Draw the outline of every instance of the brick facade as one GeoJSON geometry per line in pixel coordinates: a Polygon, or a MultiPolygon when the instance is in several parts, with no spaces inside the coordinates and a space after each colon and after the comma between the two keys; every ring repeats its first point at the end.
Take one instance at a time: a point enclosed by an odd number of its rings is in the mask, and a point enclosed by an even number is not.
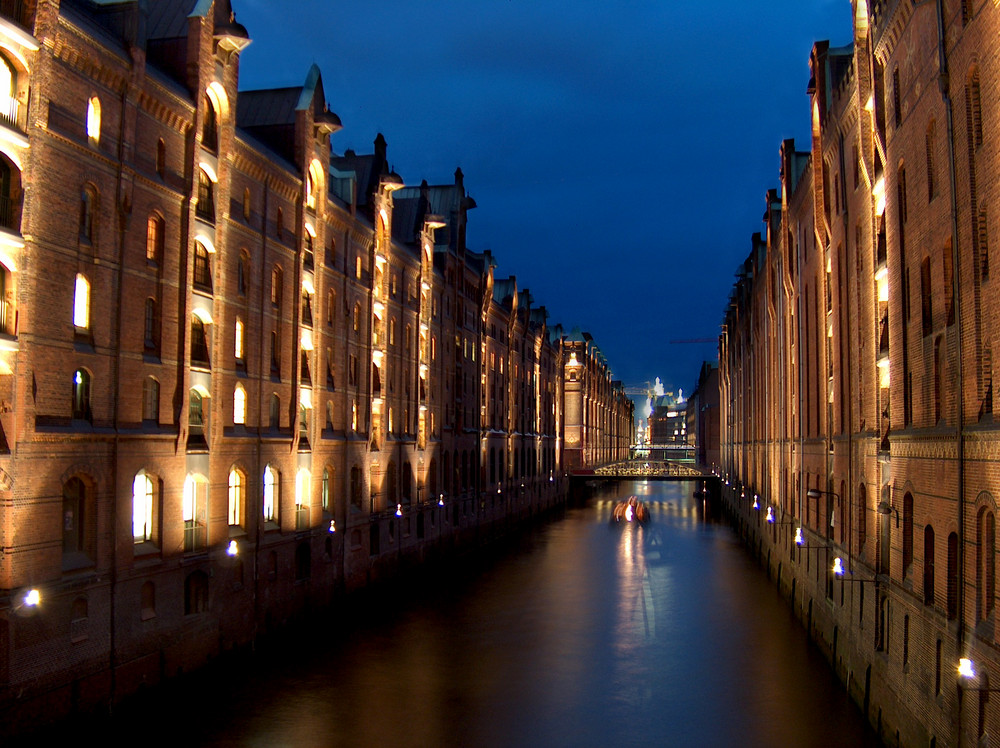
{"type": "Polygon", "coordinates": [[[993,406],[992,330],[1000,309],[990,282],[989,224],[1000,172],[1000,142],[996,137],[1000,10],[993,0],[939,0],[932,2],[853,0],[853,41],[843,48],[817,42],[810,58],[811,143],[801,152],[788,140],[781,147],[781,189],[767,194],[766,230],[755,239],[730,300],[720,345],[723,489],[742,527],[883,737],[905,745],[987,745],[1000,733],[1000,710],[986,692],[1000,675],[995,619],[996,515],[1000,483],[993,406]],[[754,495],[780,520],[769,527],[744,497],[754,495]],[[837,556],[853,573],[850,583],[835,580],[830,570],[837,556]],[[959,658],[975,662],[976,678],[958,679],[959,658]],[[805,549],[792,542],[796,528],[803,529],[805,549]]]}
{"type": "MultiPolygon", "coordinates": [[[[409,564],[491,536],[495,529],[561,501],[566,489],[564,386],[569,379],[566,337],[513,278],[497,282],[493,256],[466,248],[466,213],[475,206],[458,171],[453,184],[408,187],[388,167],[381,134],[371,154],[332,153],[329,138],[342,124],[328,108],[319,69],[313,66],[300,87],[239,92],[239,58],[249,39],[226,0],[93,4],[86,0],[29,0],[0,6],[0,52],[14,82],[0,114],[0,260],[3,266],[0,327],[0,701],[11,725],[35,711],[51,715],[104,702],[198,664],[409,564]],[[25,603],[35,589],[42,603],[25,603]]],[[[632,428],[631,403],[611,381],[605,367],[593,370],[585,464],[624,458],[632,428]]]]}

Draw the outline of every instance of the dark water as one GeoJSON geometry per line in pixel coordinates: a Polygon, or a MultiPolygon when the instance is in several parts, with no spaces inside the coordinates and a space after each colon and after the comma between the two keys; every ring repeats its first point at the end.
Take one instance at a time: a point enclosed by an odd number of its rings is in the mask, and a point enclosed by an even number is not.
{"type": "Polygon", "coordinates": [[[389,600],[376,604],[349,599],[334,619],[256,657],[247,664],[223,663],[179,685],[127,704],[112,721],[78,726],[77,734],[95,731],[107,742],[196,746],[874,746],[879,744],[773,588],[726,527],[705,522],[688,483],[648,483],[628,487],[649,503],[652,521],[645,527],[609,525],[614,494],[607,494],[531,533],[494,558],[465,573],[438,572],[431,581],[390,590],[389,600]]]}

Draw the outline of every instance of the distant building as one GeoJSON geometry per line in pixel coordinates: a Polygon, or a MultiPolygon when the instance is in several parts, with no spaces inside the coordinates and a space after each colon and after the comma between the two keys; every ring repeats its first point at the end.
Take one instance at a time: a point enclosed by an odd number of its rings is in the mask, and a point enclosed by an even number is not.
{"type": "Polygon", "coordinates": [[[718,366],[710,362],[703,362],[695,389],[687,401],[686,414],[688,442],[695,446],[694,459],[698,464],[710,468],[717,467],[720,463],[720,404],[719,373],[718,366]]]}
{"type": "Polygon", "coordinates": [[[671,391],[662,395],[654,396],[651,401],[651,412],[648,419],[650,438],[648,446],[648,457],[655,460],[668,459],[691,459],[694,452],[693,443],[689,442],[687,416],[688,402],[680,391],[676,397],[671,391]]]}

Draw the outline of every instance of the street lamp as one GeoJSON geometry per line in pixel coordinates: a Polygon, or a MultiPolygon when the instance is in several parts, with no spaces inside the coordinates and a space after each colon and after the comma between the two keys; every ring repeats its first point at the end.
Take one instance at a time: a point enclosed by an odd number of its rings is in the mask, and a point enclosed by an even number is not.
{"type": "Polygon", "coordinates": [[[853,571],[846,570],[843,565],[843,560],[839,557],[835,557],[832,572],[836,578],[843,582],[866,583],[877,583],[877,578],[867,579],[857,578],[845,579],[845,575],[849,574],[853,575],[853,571]]]}

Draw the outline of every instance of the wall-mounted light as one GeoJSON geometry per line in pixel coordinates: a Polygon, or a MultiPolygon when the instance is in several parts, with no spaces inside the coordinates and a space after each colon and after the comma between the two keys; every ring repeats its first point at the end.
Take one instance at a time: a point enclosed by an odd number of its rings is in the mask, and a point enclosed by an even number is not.
{"type": "Polygon", "coordinates": [[[237,541],[234,539],[229,541],[226,550],[227,555],[231,557],[237,556],[239,551],[237,541]]]}
{"type": "Polygon", "coordinates": [[[331,533],[336,533],[336,527],[335,520],[331,520],[329,524],[328,532],[331,533]]]}

